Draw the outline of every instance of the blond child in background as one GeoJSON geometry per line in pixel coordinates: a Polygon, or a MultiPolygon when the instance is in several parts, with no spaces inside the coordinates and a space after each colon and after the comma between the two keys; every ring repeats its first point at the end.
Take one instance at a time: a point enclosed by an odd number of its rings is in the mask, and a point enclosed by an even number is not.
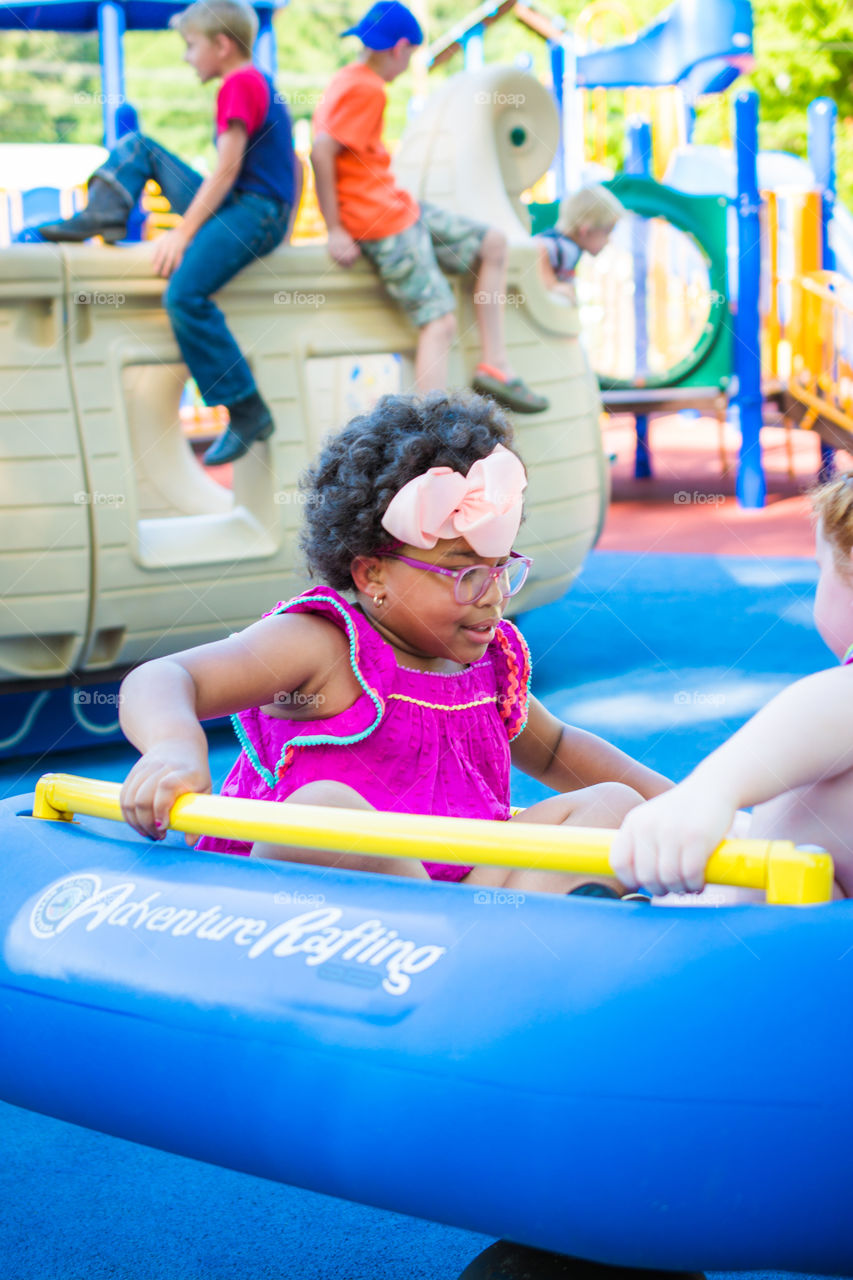
{"type": "Polygon", "coordinates": [[[548,289],[576,304],[574,281],[577,265],[583,253],[597,256],[606,245],[617,223],[626,211],[618,200],[606,187],[597,184],[584,187],[561,202],[558,219],[555,227],[536,236],[540,246],[540,272],[548,289]]]}
{"type": "Polygon", "coordinates": [[[820,573],[814,605],[815,625],[840,664],[797,681],[774,698],[673,790],[629,812],[612,846],[611,863],[620,881],[627,886],[643,885],[651,893],[701,890],[708,857],[729,832],[737,810],[755,804],[748,826],[737,835],[769,839],[777,838],[823,847],[835,858],[836,896],[853,897],[853,578],[853,474],[819,487],[812,498],[817,519],[816,552],[820,573]]]}

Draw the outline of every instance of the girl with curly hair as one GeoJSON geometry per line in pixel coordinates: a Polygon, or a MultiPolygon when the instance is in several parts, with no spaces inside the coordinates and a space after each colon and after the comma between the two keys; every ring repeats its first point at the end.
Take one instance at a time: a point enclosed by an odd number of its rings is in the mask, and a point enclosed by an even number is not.
{"type": "MultiPolygon", "coordinates": [[[[302,482],[307,520],[301,544],[321,584],[288,601],[236,636],[142,665],[122,685],[121,714],[124,732],[143,754],[123,784],[122,805],[126,819],[140,834],[162,839],[171,806],[179,794],[211,791],[206,739],[199,721],[231,712],[242,749],[222,794],[337,807],[589,826],[617,826],[630,807],[670,786],[665,779],[592,734],[564,725],[529,694],[529,653],[519,630],[502,616],[506,600],[523,586],[531,561],[511,550],[521,520],[525,470],[512,445],[512,430],[496,405],[476,395],[433,393],[423,399],[391,395],[329,439],[302,482]],[[509,792],[510,762],[558,792],[512,817],[509,792]]],[[[562,893],[584,890],[616,897],[621,887],[552,871],[518,871],[358,856],[204,837],[199,848],[418,877],[562,893]]]]}

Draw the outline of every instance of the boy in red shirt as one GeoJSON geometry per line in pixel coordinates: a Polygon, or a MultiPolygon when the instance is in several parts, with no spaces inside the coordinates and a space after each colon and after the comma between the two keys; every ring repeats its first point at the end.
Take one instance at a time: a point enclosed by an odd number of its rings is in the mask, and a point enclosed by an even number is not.
{"type": "Polygon", "coordinates": [[[256,440],[266,439],[275,429],[270,411],[260,395],[247,362],[211,297],[244,266],[274,249],[285,237],[299,194],[300,171],[295,160],[290,119],[270,79],[252,65],[251,55],[259,24],[254,9],[238,0],[200,0],[171,19],[186,43],[185,59],[203,82],[221,78],[216,110],[217,166],[206,179],[155,141],[138,133],[125,134],[89,181],[88,207],[70,219],[38,228],[43,239],[51,241],[81,241],[100,234],[110,244],[125,237],[128,216],[149,179],[154,179],[183,222],[155,241],[152,259],[155,274],[170,278],[163,297],[181,353],[207,405],[224,404],[229,410],[230,426],[206,453],[204,463],[216,465],[240,458],[256,440]]]}
{"type": "Polygon", "coordinates": [[[387,85],[407,69],[414,49],[424,38],[415,16],[397,0],[380,0],[346,35],[358,35],[364,47],[360,59],[335,73],[313,117],[314,143],[311,156],[319,204],[328,228],[328,252],[341,266],[351,266],[362,252],[376,267],[388,293],[399,302],[419,331],[415,362],[415,384],[420,392],[446,388],[450,348],[456,331],[454,294],[441,271],[476,274],[474,298],[483,357],[472,382],[476,390],[519,412],[541,412],[549,402],[529,389],[510,369],[505,348],[503,302],[506,292],[507,242],[502,232],[427,203],[421,204],[394,182],[389,154],[381,142],[387,85]]]}

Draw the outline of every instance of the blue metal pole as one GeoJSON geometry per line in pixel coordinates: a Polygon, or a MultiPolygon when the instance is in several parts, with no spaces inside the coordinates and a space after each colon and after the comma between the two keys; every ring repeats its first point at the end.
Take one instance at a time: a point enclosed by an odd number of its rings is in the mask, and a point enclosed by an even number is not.
{"type": "Polygon", "coordinates": [[[636,115],[629,120],[626,129],[626,153],[625,172],[647,177],[651,176],[653,152],[652,141],[652,131],[650,121],[636,115]]]}
{"type": "Polygon", "coordinates": [[[758,95],[752,91],[739,91],[735,100],[738,244],[738,300],[734,331],[734,363],[738,379],[737,406],[741,438],[741,445],[736,490],[739,503],[746,508],[763,507],[766,499],[766,485],[762,462],[760,435],[762,416],[759,291],[761,258],[760,235],[760,198],[757,179],[758,131],[758,95]]]}
{"type": "MultiPolygon", "coordinates": [[[[822,265],[824,270],[831,271],[836,270],[836,261],[830,238],[830,228],[834,214],[836,195],[835,136],[837,109],[835,102],[827,97],[815,99],[808,107],[808,154],[816,183],[821,187],[822,201],[822,265]]],[[[833,479],[836,473],[834,448],[821,440],[821,460],[819,479],[823,482],[833,479]]]]}
{"type": "Polygon", "coordinates": [[[565,50],[561,43],[549,40],[547,44],[552,80],[552,92],[559,116],[560,128],[560,139],[553,166],[556,180],[556,193],[559,201],[565,198],[567,188],[566,179],[564,121],[563,99],[565,66],[565,50]]]}
{"type": "Polygon", "coordinates": [[[125,29],[124,13],[121,7],[112,0],[102,0],[98,8],[99,56],[101,70],[102,110],[104,133],[104,144],[109,150],[114,147],[118,139],[117,112],[125,100],[125,85],[123,55],[123,37],[125,29]]]}
{"type": "Polygon", "coordinates": [[[696,118],[696,109],[693,103],[685,101],[683,105],[685,129],[685,141],[688,145],[692,144],[695,130],[696,118]]]}
{"type": "Polygon", "coordinates": [[[833,218],[836,195],[835,136],[837,106],[830,98],[815,99],[808,107],[808,156],[816,180],[822,191],[822,261],[824,270],[835,270],[835,258],[830,241],[829,230],[833,218]]]}
{"type": "MultiPolygon", "coordinates": [[[[644,219],[634,218],[632,224],[632,248],[634,291],[635,340],[635,369],[645,370],[648,360],[647,289],[648,259],[648,230],[644,219]]],[[[627,173],[648,177],[652,171],[652,130],[649,121],[635,117],[628,121],[626,132],[627,149],[625,167],[627,173]]],[[[634,474],[636,479],[651,478],[653,473],[649,443],[649,419],[647,414],[635,414],[636,445],[634,474]]]]}
{"type": "Polygon", "coordinates": [[[271,9],[258,9],[259,29],[253,52],[253,59],[256,65],[263,73],[274,78],[277,70],[277,54],[273,21],[273,13],[271,9]]]}
{"type": "Polygon", "coordinates": [[[464,56],[465,71],[475,71],[481,69],[484,65],[484,28],[482,24],[478,24],[470,29],[461,39],[464,56]]]}

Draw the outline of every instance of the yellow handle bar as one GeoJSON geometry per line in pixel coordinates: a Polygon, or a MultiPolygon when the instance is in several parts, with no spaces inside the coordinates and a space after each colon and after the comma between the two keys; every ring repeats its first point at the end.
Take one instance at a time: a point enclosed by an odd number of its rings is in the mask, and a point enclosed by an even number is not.
{"type": "MultiPolygon", "coordinates": [[[[176,800],[169,815],[169,827],[184,833],[277,843],[341,853],[390,857],[408,856],[426,861],[612,875],[609,856],[614,830],[535,824],[504,823],[486,820],[342,809],[187,793],[176,800]]],[[[706,882],[766,890],[768,903],[807,904],[831,901],[834,873],[832,858],[826,853],[800,850],[790,841],[736,839],[724,841],[712,855],[706,869],[706,882]]],[[[122,821],[118,784],[61,774],[46,774],[37,783],[33,817],[69,821],[77,813],[122,821]]]]}

